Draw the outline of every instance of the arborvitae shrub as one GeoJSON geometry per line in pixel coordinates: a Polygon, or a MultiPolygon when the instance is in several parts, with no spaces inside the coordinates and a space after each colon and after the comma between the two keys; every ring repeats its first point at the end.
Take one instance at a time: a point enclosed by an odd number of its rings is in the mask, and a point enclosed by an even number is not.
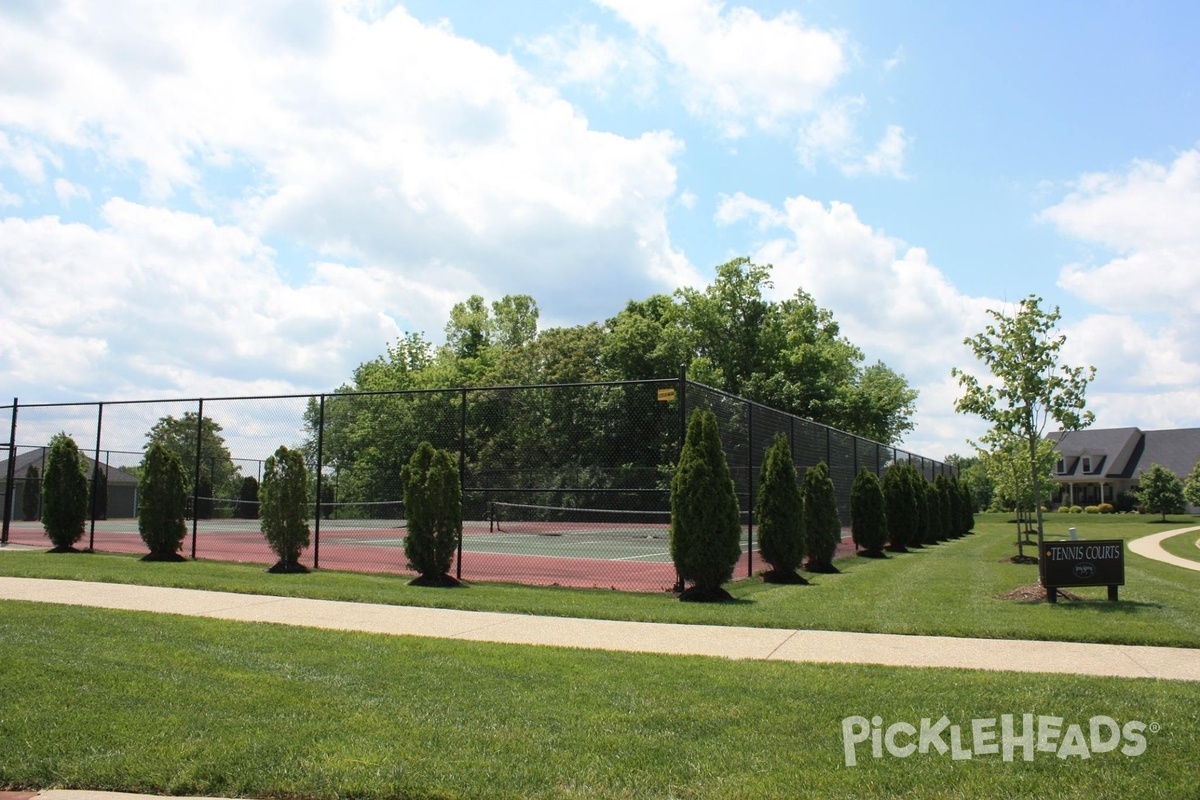
{"type": "Polygon", "coordinates": [[[22,515],[24,521],[36,521],[40,518],[41,495],[41,483],[38,469],[32,465],[27,468],[24,478],[22,490],[22,515]]]}
{"type": "Polygon", "coordinates": [[[65,433],[58,433],[51,438],[42,484],[42,523],[48,537],[54,546],[51,552],[70,552],[83,535],[88,505],[88,480],[84,460],[74,440],[65,433]]]}
{"type": "Polygon", "coordinates": [[[260,503],[261,529],[267,541],[280,560],[269,571],[279,573],[308,572],[307,568],[299,563],[300,553],[309,545],[311,533],[308,523],[309,500],[307,468],[301,451],[281,446],[264,464],[263,478],[260,488],[260,503]]]}
{"type": "Polygon", "coordinates": [[[882,483],[885,500],[886,519],[888,531],[888,550],[894,552],[905,552],[910,544],[919,542],[916,532],[917,520],[917,511],[915,499],[911,491],[907,473],[907,463],[894,463],[886,469],[882,483]]]}
{"type": "Polygon", "coordinates": [[[732,577],[734,568],[741,555],[740,540],[741,536],[740,511],[728,464],[721,443],[715,413],[704,409],[698,409],[690,416],[678,466],[672,479],[670,496],[671,508],[670,552],[681,581],[694,585],[681,594],[681,600],[712,600],[729,598],[720,585],[732,577]]]}
{"type": "Polygon", "coordinates": [[[201,477],[197,487],[195,502],[195,513],[196,519],[211,519],[213,516],[213,485],[211,480],[207,477],[201,477]]]}
{"type": "Polygon", "coordinates": [[[235,517],[243,519],[257,519],[259,515],[259,482],[254,476],[248,476],[243,479],[239,493],[235,517]]]}
{"type": "Polygon", "coordinates": [[[92,480],[89,487],[88,514],[94,514],[94,519],[107,519],[108,487],[107,473],[98,464],[92,473],[92,480]]]}
{"type": "Polygon", "coordinates": [[[928,526],[925,533],[925,543],[934,544],[940,541],[943,537],[944,524],[941,494],[933,482],[924,482],[928,512],[928,526]]]}
{"type": "Polygon", "coordinates": [[[403,471],[404,497],[407,530],[404,547],[409,566],[420,575],[412,583],[416,585],[457,585],[457,581],[448,574],[461,536],[462,501],[460,480],[457,465],[449,452],[435,448],[427,441],[420,444],[403,471]]]}
{"type": "Polygon", "coordinates": [[[787,438],[780,433],[766,452],[760,475],[755,514],[759,539],[759,552],[772,569],[763,576],[767,582],[807,582],[796,573],[804,557],[803,502],[797,479],[797,473],[787,438]]]}
{"type": "Polygon", "coordinates": [[[947,540],[956,536],[960,517],[956,496],[951,490],[949,479],[944,475],[938,475],[935,480],[934,487],[938,493],[942,516],[941,520],[942,524],[939,540],[947,540]]]}
{"type": "Polygon", "coordinates": [[[879,479],[874,473],[863,467],[852,483],[851,492],[851,530],[856,547],[864,550],[866,555],[872,557],[881,557],[887,538],[887,525],[885,499],[879,479]]]}
{"type": "Polygon", "coordinates": [[[909,543],[909,547],[923,547],[927,539],[927,532],[929,528],[930,514],[926,479],[913,463],[905,464],[905,477],[915,510],[915,518],[914,539],[909,543]]]}
{"type": "Polygon", "coordinates": [[[148,561],[184,561],[179,554],[187,529],[185,518],[187,498],[187,475],[178,454],[158,442],[153,442],[145,453],[138,483],[138,527],[140,536],[151,552],[142,559],[148,561]]]}
{"type": "Polygon", "coordinates": [[[825,463],[821,462],[806,471],[803,484],[804,514],[808,556],[805,568],[812,572],[833,573],[838,571],[831,563],[841,537],[841,523],[839,517],[834,486],[825,463]]]}
{"type": "Polygon", "coordinates": [[[972,533],[975,523],[973,504],[973,494],[970,482],[957,476],[954,481],[958,491],[961,514],[961,522],[960,529],[963,536],[972,533]]]}

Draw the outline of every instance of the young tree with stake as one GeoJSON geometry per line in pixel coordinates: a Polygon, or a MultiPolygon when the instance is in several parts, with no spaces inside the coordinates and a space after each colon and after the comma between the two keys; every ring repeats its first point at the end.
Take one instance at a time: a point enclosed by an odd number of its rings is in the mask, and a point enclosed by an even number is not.
{"type": "Polygon", "coordinates": [[[1049,311],[1042,309],[1040,297],[1031,294],[1020,302],[1016,313],[1011,316],[989,308],[988,313],[995,321],[981,333],[963,340],[999,383],[982,385],[976,377],[957,368],[951,371],[965,392],[955,405],[958,412],[975,414],[992,424],[993,430],[1001,434],[1009,431],[1024,442],[1029,454],[1039,553],[1044,542],[1041,480],[1036,468],[1038,448],[1048,422],[1053,420],[1065,431],[1079,430],[1093,423],[1094,415],[1085,409],[1086,387],[1095,377],[1095,367],[1071,367],[1060,363],[1060,352],[1067,338],[1054,329],[1061,317],[1058,306],[1049,311]]]}

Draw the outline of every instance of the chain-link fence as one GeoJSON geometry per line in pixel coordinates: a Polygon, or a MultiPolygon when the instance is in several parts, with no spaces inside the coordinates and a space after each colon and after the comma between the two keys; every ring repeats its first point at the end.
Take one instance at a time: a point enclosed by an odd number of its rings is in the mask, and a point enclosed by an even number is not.
{"type": "Polygon", "coordinates": [[[648,381],[262,397],[0,406],[0,413],[11,420],[8,443],[0,443],[4,543],[47,544],[40,522],[40,485],[50,438],[59,431],[72,436],[85,456],[93,495],[83,541],[89,549],[145,554],[137,526],[138,476],[148,442],[161,442],[180,456],[188,476],[188,532],[182,552],[196,558],[271,564],[276,560],[260,531],[257,494],[267,460],[282,446],[302,450],[310,469],[310,542],[301,563],[324,569],[409,573],[404,551],[403,469],[421,441],[451,452],[458,462],[463,498],[463,535],[453,570],[462,579],[659,591],[677,583],[669,548],[669,487],[690,412],[703,406],[716,412],[742,512],[745,554],[736,574],[743,577],[755,571],[753,500],[765,451],[778,435],[788,439],[799,474],[821,461],[830,466],[843,522],[848,524],[850,485],[860,469],[881,473],[893,461],[913,461],[928,478],[951,469],[946,465],[762,406],[682,378],[648,381]]]}

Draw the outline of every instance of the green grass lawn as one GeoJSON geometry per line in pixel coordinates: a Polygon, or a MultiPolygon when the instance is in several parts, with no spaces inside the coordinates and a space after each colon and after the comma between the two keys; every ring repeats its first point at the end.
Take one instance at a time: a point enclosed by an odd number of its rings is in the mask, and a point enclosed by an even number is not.
{"type": "MultiPolygon", "coordinates": [[[[0,786],[7,788],[90,788],[154,793],[293,798],[1014,798],[1195,798],[1200,717],[1200,683],[761,662],[610,653],[380,636],[28,603],[0,602],[4,684],[0,697],[0,786]],[[962,730],[962,747],[972,750],[971,721],[1009,714],[1063,718],[1049,752],[977,755],[958,761],[947,751],[873,757],[869,740],[854,747],[857,764],[847,766],[842,720],[880,716],[883,726],[946,718],[962,730]],[[1143,753],[1092,752],[1090,719],[1145,724],[1143,753]],[[1059,757],[1074,724],[1088,753],[1059,757]]],[[[936,738],[945,749],[954,746],[949,728],[936,738]]],[[[918,738],[901,733],[900,746],[918,738]]]]}
{"type": "Polygon", "coordinates": [[[1162,542],[1163,549],[1176,556],[1195,561],[1200,561],[1200,548],[1197,544],[1200,539],[1200,530],[1169,537],[1162,542]]]}
{"type": "MultiPolygon", "coordinates": [[[[273,798],[765,798],[824,797],[983,798],[1200,798],[1200,683],[861,666],[776,663],[583,651],[370,635],[4,601],[0,612],[0,788],[79,788],[273,798]],[[972,749],[971,722],[1006,716],[1062,717],[1059,746],[1076,724],[1089,757],[1050,750],[1011,760],[983,752],[963,761],[937,751],[874,758],[870,738],[855,747],[856,765],[847,766],[842,721],[854,716],[919,727],[923,719],[959,725],[965,749],[972,749]],[[1146,725],[1144,753],[1091,752],[1091,718],[1146,725]]],[[[621,619],[1200,646],[1200,574],[1130,555],[1119,603],[1108,603],[1103,588],[1079,590],[1085,601],[1052,605],[1001,600],[999,595],[1036,580],[1036,567],[1008,564],[1016,533],[1004,516],[986,516],[973,536],[886,560],[843,559],[839,575],[810,576],[812,586],[786,587],[745,580],[730,586],[738,602],[711,606],[680,603],[669,595],[479,584],[459,590],[416,589],[397,577],[320,571],[300,576],[267,575],[264,567],[205,562],[149,564],[124,556],[0,552],[0,575],[115,581],[353,600],[621,619]]],[[[1178,517],[1166,525],[1138,516],[1048,518],[1047,536],[1065,538],[1069,521],[1083,538],[1132,538],[1196,522],[1178,517]]],[[[952,747],[948,729],[937,741],[952,747]]]]}
{"type": "MultiPolygon", "coordinates": [[[[179,564],[149,564],[128,556],[50,555],[43,552],[0,552],[0,575],[61,578],[162,585],[359,601],[551,615],[651,621],[1002,638],[1021,638],[1200,647],[1200,574],[1127,553],[1125,583],[1117,603],[1108,602],[1103,587],[1076,589],[1085,602],[1033,603],[1000,599],[1007,591],[1037,582],[1037,566],[1012,564],[1007,559],[1015,553],[1015,528],[1005,515],[981,515],[975,535],[883,560],[848,558],[837,562],[841,575],[809,575],[812,586],[770,586],[752,578],[729,585],[737,603],[717,605],[679,603],[672,595],[488,584],[453,590],[409,587],[401,577],[320,571],[307,575],[266,575],[264,567],[202,561],[179,564]]],[[[1047,538],[1066,538],[1068,526],[1077,527],[1081,538],[1133,538],[1197,523],[1193,517],[1174,518],[1166,524],[1140,516],[1050,515],[1046,523],[1047,538]]]]}

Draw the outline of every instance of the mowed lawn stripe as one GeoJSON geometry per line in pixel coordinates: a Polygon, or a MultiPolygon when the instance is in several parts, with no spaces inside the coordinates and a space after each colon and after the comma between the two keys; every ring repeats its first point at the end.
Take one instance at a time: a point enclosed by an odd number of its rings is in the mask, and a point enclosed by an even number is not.
{"type": "Polygon", "coordinates": [[[157,793],[321,798],[530,797],[938,797],[1093,796],[1182,797],[1194,789],[1194,753],[1200,730],[1200,686],[1178,682],[1000,674],[968,671],[736,662],[710,658],[654,656],[368,635],[17,602],[0,603],[5,680],[0,702],[0,785],[9,788],[85,788],[157,793]],[[998,719],[1002,714],[1061,716],[1063,729],[1098,716],[1155,727],[1141,756],[1107,752],[1061,758],[1054,752],[1037,753],[1032,761],[983,754],[964,761],[936,752],[874,758],[869,742],[858,746],[856,766],[847,766],[841,725],[848,716],[879,717],[886,724],[946,718],[969,731],[973,719],[998,719]]]}

